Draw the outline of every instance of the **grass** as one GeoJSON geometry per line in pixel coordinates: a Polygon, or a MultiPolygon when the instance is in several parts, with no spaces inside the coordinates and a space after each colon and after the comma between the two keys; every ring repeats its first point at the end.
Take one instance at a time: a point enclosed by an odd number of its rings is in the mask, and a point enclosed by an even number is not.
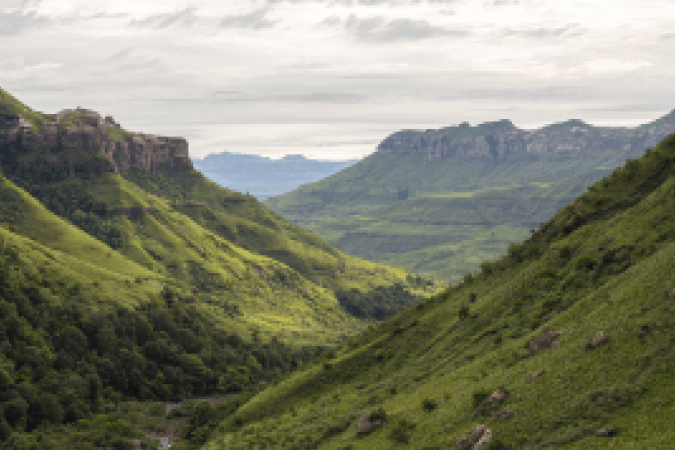
{"type": "Polygon", "coordinates": [[[291,449],[351,449],[432,448],[449,448],[481,422],[493,430],[493,440],[513,449],[592,449],[669,448],[674,442],[674,217],[674,135],[636,162],[628,163],[591,187],[578,200],[547,221],[531,241],[512,246],[502,258],[484,265],[485,271],[470,274],[444,292],[373,327],[253,398],[228,420],[204,449],[286,448],[291,449]],[[364,437],[356,438],[357,418],[380,409],[388,416],[387,425],[364,437]],[[560,345],[532,355],[527,346],[531,340],[549,330],[561,330],[560,345]],[[476,406],[497,388],[510,391],[500,406],[488,411],[476,406]],[[506,406],[517,415],[505,422],[491,422],[490,418],[506,406]],[[593,350],[587,345],[603,329],[608,341],[593,350]],[[617,432],[613,437],[596,437],[597,430],[611,424],[617,432]],[[630,247],[622,258],[630,264],[619,264],[612,255],[630,247]],[[469,314],[462,321],[457,313],[462,305],[469,305],[469,314]],[[596,264],[578,264],[585,256],[595,260],[596,264]],[[651,330],[644,338],[637,336],[641,329],[651,330]],[[541,369],[541,377],[530,377],[541,369]],[[345,429],[334,434],[327,431],[345,429]]]}

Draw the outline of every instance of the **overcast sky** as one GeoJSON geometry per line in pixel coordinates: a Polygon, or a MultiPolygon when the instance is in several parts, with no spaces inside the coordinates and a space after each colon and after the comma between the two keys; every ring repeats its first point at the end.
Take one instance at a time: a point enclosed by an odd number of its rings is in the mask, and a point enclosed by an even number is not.
{"type": "Polygon", "coordinates": [[[509,119],[521,128],[528,129],[576,118],[595,125],[634,126],[657,119],[674,108],[674,0],[659,0],[270,0],[257,2],[221,0],[176,1],[172,0],[0,0],[0,86],[35,110],[50,113],[79,106],[110,116],[130,131],[187,138],[192,158],[223,151],[255,154],[277,158],[287,154],[302,154],[312,158],[337,160],[366,157],[390,133],[406,128],[428,128],[509,119]]]}

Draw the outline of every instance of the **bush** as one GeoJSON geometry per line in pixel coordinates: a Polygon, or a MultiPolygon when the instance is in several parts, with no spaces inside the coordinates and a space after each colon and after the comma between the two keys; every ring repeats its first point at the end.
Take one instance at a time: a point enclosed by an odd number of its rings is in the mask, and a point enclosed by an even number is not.
{"type": "Polygon", "coordinates": [[[460,308],[459,313],[459,319],[462,320],[466,319],[469,315],[469,307],[466,305],[464,305],[460,308]]]}
{"type": "Polygon", "coordinates": [[[491,395],[491,391],[490,391],[486,389],[479,389],[474,391],[472,395],[473,399],[473,406],[475,409],[481,407],[485,401],[491,395]]]}
{"type": "Polygon", "coordinates": [[[387,414],[383,407],[379,407],[379,408],[373,411],[369,414],[369,421],[374,422],[378,420],[382,421],[383,422],[387,421],[387,414]]]}
{"type": "Polygon", "coordinates": [[[508,445],[502,440],[498,437],[494,437],[494,439],[493,437],[486,448],[485,446],[485,450],[512,450],[512,447],[508,445]]]}
{"type": "Polygon", "coordinates": [[[572,248],[567,245],[563,245],[559,250],[559,256],[564,259],[569,259],[572,255],[572,248]]]}
{"type": "Polygon", "coordinates": [[[422,407],[424,411],[430,412],[437,408],[437,404],[434,400],[430,399],[424,399],[422,402],[422,407]]]}
{"type": "Polygon", "coordinates": [[[417,426],[413,423],[409,422],[405,420],[400,420],[390,433],[389,438],[396,442],[403,443],[409,443],[410,439],[410,432],[417,426]]]}
{"type": "Polygon", "coordinates": [[[493,272],[493,264],[489,262],[485,261],[480,264],[480,266],[482,273],[489,275],[490,274],[493,272]]]}
{"type": "Polygon", "coordinates": [[[580,257],[576,260],[575,265],[574,264],[575,269],[591,269],[595,266],[596,262],[594,258],[590,256],[586,255],[580,257]]]}
{"type": "Polygon", "coordinates": [[[469,301],[470,303],[474,303],[475,302],[477,298],[477,294],[473,292],[469,294],[469,301]]]}

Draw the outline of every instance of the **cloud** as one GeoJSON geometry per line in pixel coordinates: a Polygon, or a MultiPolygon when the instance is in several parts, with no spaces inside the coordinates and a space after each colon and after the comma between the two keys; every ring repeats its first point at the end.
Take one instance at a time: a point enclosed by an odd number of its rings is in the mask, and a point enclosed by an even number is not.
{"type": "Polygon", "coordinates": [[[37,16],[35,11],[28,12],[14,11],[12,12],[0,12],[0,35],[9,36],[14,36],[23,34],[29,30],[44,26],[52,22],[49,19],[37,16]]]}
{"type": "MultiPolygon", "coordinates": [[[[362,42],[377,43],[420,40],[437,36],[444,36],[448,35],[463,36],[468,35],[470,31],[464,30],[454,30],[439,26],[434,25],[427,21],[403,18],[388,20],[379,17],[365,18],[358,18],[354,13],[344,20],[344,27],[354,35],[356,39],[362,42]]],[[[335,23],[335,18],[329,18],[331,23],[335,23]]]]}
{"type": "Polygon", "coordinates": [[[311,102],[334,103],[358,103],[364,101],[367,97],[367,95],[330,92],[309,92],[311,93],[294,94],[278,96],[279,100],[284,100],[296,102],[311,102]]]}
{"type": "Polygon", "coordinates": [[[253,11],[251,13],[240,15],[226,16],[220,21],[219,26],[223,28],[251,28],[257,30],[263,28],[269,28],[274,26],[276,24],[265,17],[269,10],[266,6],[253,11]]]}
{"type": "Polygon", "coordinates": [[[578,24],[566,24],[568,25],[557,27],[541,27],[526,29],[520,29],[508,28],[499,30],[495,33],[496,37],[507,37],[538,38],[544,39],[553,38],[578,36],[585,33],[578,24]]]}
{"type": "Polygon", "coordinates": [[[197,21],[197,17],[195,11],[198,9],[194,7],[188,7],[183,10],[175,13],[166,13],[151,15],[143,19],[133,19],[128,25],[129,27],[148,28],[160,29],[169,27],[177,24],[190,25],[197,21]]]}

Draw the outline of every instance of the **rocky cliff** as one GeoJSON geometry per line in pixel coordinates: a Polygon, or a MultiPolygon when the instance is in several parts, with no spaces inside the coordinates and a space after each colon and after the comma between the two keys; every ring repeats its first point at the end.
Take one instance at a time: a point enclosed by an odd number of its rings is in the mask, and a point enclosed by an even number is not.
{"type": "Polygon", "coordinates": [[[609,149],[641,151],[656,145],[667,135],[675,132],[674,109],[670,113],[651,123],[636,128],[596,127],[577,120],[547,126],[534,131],[521,130],[508,120],[484,123],[473,127],[465,122],[460,125],[436,130],[413,131],[409,130],[397,132],[386,138],[377,148],[377,152],[381,154],[393,153],[397,154],[424,155],[429,159],[451,156],[459,156],[467,158],[490,158],[497,159],[510,153],[521,152],[536,155],[584,150],[598,150],[609,149]]]}
{"type": "Polygon", "coordinates": [[[0,102],[0,164],[5,173],[24,174],[49,179],[80,176],[98,176],[105,172],[125,173],[140,170],[153,174],[162,169],[177,171],[189,170],[193,168],[188,152],[188,144],[185,139],[176,137],[164,137],[124,131],[110,116],[102,118],[97,112],[81,108],[64,110],[56,114],[49,115],[32,112],[25,114],[17,113],[9,102],[0,102]]]}

